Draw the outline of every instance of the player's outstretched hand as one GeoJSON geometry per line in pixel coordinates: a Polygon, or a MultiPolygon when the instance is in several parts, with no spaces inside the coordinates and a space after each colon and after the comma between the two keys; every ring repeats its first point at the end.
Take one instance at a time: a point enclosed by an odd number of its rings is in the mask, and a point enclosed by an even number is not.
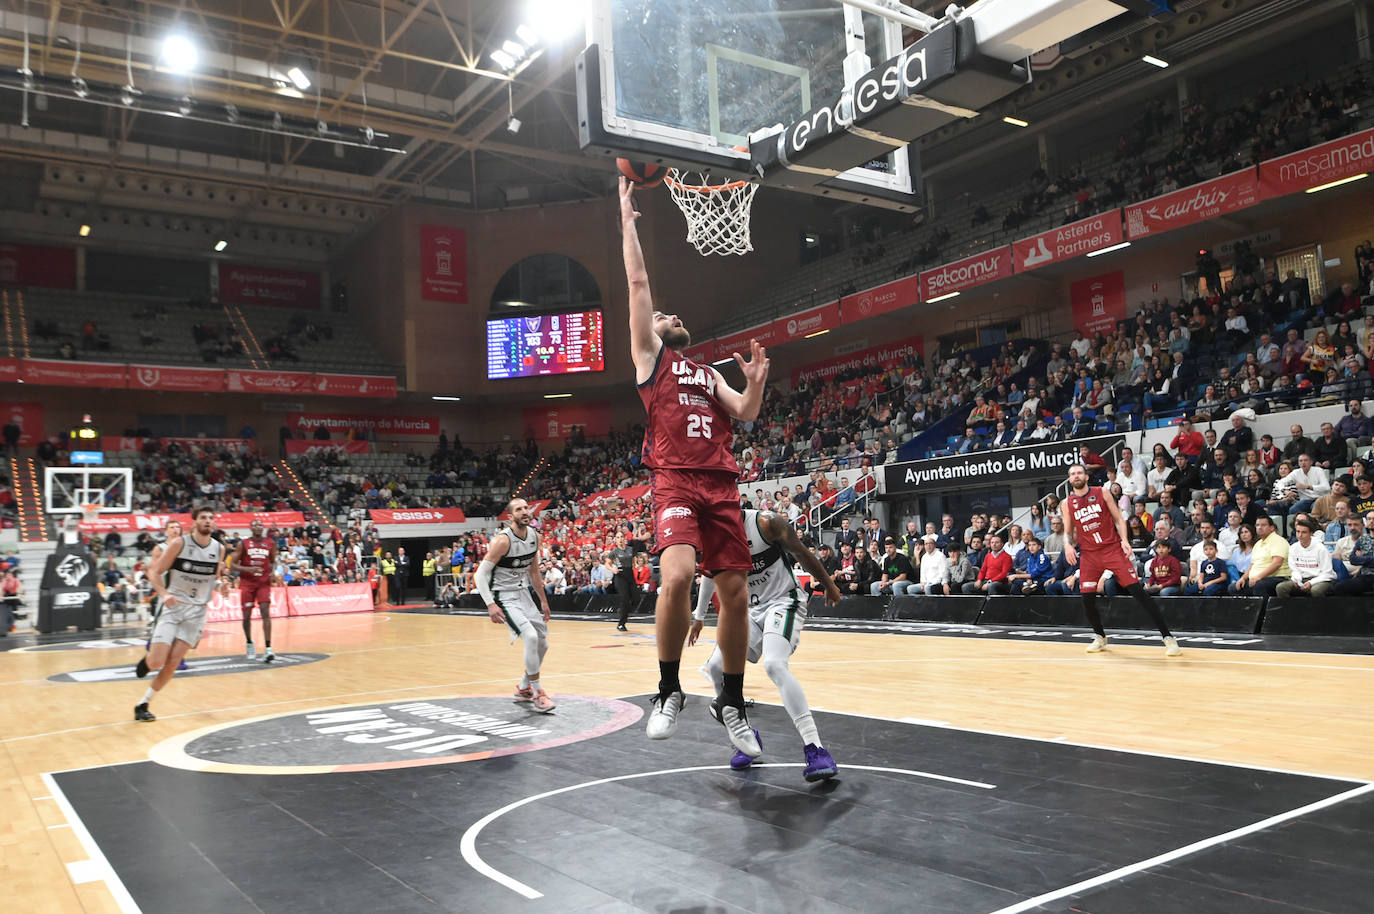
{"type": "Polygon", "coordinates": [[[622,224],[632,224],[641,215],[635,208],[633,198],[633,187],[623,175],[619,180],[619,195],[622,224]]]}
{"type": "Polygon", "coordinates": [[[698,619],[693,619],[688,635],[687,642],[688,646],[694,646],[703,628],[703,621],[698,619]]]}
{"type": "Polygon", "coordinates": [[[837,605],[842,600],[842,595],[837,586],[832,582],[825,588],[825,599],[827,604],[831,606],[837,605]]]}
{"type": "Polygon", "coordinates": [[[501,625],[504,621],[504,614],[498,605],[489,603],[488,608],[489,616],[492,623],[501,625]]]}
{"type": "Polygon", "coordinates": [[[755,339],[750,339],[751,353],[750,361],[746,362],[738,352],[732,354],[748,382],[758,384],[764,383],[767,379],[769,364],[765,348],[755,339]]]}
{"type": "Polygon", "coordinates": [[[1124,554],[1127,559],[1133,562],[1135,558],[1134,553],[1128,541],[1122,539],[1121,546],[1124,554]]]}

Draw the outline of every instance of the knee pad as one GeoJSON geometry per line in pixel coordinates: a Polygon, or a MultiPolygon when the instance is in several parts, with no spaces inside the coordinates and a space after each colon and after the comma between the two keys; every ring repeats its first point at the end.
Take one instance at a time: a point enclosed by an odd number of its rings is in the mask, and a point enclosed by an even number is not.
{"type": "Polygon", "coordinates": [[[786,661],[771,660],[762,662],[765,672],[772,681],[776,683],[790,672],[789,666],[786,661]]]}

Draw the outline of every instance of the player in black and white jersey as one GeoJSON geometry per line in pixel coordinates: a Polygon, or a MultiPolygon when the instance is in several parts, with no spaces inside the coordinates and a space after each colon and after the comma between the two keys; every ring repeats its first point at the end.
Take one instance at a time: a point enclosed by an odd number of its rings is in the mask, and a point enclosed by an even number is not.
{"type": "Polygon", "coordinates": [[[504,623],[512,630],[512,641],[519,637],[524,646],[524,673],[514,694],[515,702],[529,702],[535,712],[549,713],[557,706],[540,684],[540,669],[548,647],[547,626],[550,610],[539,566],[539,534],[529,526],[531,515],[527,500],[516,498],[507,503],[506,510],[510,518],[508,525],[497,530],[475,575],[475,586],[487,605],[491,621],[496,624],[504,623]],[[539,601],[540,607],[536,608],[531,588],[539,601]]]}
{"type": "Polygon", "coordinates": [[[198,644],[206,622],[208,604],[217,585],[223,585],[226,552],[222,543],[213,537],[216,511],[208,506],[194,509],[191,534],[168,539],[164,549],[148,569],[148,578],[161,603],[148,655],[139,661],[135,671],[137,678],[144,678],[151,669],[159,672],[134,711],[135,721],[152,721],[156,719],[149,709],[149,704],[155,695],[163,689],[188,651],[198,644]]]}
{"type": "MultiPolygon", "coordinates": [[[[779,690],[783,704],[802,737],[806,764],[802,775],[809,781],[820,781],[837,775],[837,764],[822,744],[802,687],[790,669],[789,658],[797,648],[806,617],[807,596],[793,572],[794,561],[798,561],[824,591],[826,601],[833,606],[841,600],[841,593],[819,559],[802,543],[787,518],[770,512],[747,509],[742,513],[753,567],[748,575],[751,625],[747,657],[750,663],[762,661],[765,671],[779,690]]],[[[688,639],[689,646],[695,643],[702,629],[706,612],[715,590],[711,578],[703,578],[688,639]]],[[[722,654],[718,646],[701,670],[715,687],[718,696],[723,686],[722,654]]],[[[755,759],[737,749],[729,764],[736,770],[747,769],[755,759]]]]}
{"type": "MultiPolygon", "coordinates": [[[[181,523],[174,519],[167,522],[164,529],[164,540],[153,547],[150,554],[150,567],[165,550],[167,542],[174,538],[180,537],[182,533],[181,523]]],[[[152,617],[149,627],[149,636],[145,645],[145,652],[151,648],[152,640],[152,633],[155,629],[159,617],[161,613],[161,600],[155,594],[152,601],[152,617]]],[[[188,668],[184,658],[177,666],[178,671],[184,670],[188,668]]]]}

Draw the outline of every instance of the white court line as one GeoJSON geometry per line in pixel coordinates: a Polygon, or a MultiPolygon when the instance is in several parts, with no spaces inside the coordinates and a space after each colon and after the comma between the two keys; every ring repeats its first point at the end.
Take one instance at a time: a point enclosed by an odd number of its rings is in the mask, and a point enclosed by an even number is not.
{"type": "Polygon", "coordinates": [[[1017,914],[1034,909],[1044,904],[1073,895],[1216,846],[1351,799],[1374,790],[1374,784],[1367,784],[1348,791],[1222,834],[1211,837],[1103,874],[1026,900],[994,911],[989,914],[1017,914]]]}
{"type": "MultiPolygon", "coordinates": [[[[542,893],[495,869],[483,861],[476,849],[477,836],[489,824],[507,813],[524,806],[547,798],[579,789],[623,781],[655,776],[700,771],[729,771],[728,766],[708,765],[634,773],[599,779],[568,786],[524,798],[492,812],[473,824],[462,836],[460,847],[463,858],[475,871],[530,900],[544,897],[542,893]]],[[[933,773],[894,768],[846,764],[843,769],[902,774],[984,789],[995,789],[995,785],[961,779],[933,773]]],[[[787,768],[804,767],[803,763],[765,763],[753,765],[752,768],[787,768]]]]}
{"type": "Polygon", "coordinates": [[[95,881],[104,881],[120,910],[126,914],[140,914],[141,910],[118,876],[51,774],[43,773],[41,777],[49,787],[52,795],[88,855],[88,860],[66,864],[74,885],[95,881]]]}

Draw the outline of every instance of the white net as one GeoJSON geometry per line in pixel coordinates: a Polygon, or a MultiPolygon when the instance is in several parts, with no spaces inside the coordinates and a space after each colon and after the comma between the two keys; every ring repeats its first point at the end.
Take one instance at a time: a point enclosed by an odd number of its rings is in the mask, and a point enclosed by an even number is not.
{"type": "Polygon", "coordinates": [[[750,234],[751,205],[758,185],[747,181],[733,181],[717,184],[709,184],[709,174],[684,172],[671,168],[665,181],[676,204],[686,219],[688,227],[687,239],[703,255],[741,255],[753,250],[750,234]]]}

